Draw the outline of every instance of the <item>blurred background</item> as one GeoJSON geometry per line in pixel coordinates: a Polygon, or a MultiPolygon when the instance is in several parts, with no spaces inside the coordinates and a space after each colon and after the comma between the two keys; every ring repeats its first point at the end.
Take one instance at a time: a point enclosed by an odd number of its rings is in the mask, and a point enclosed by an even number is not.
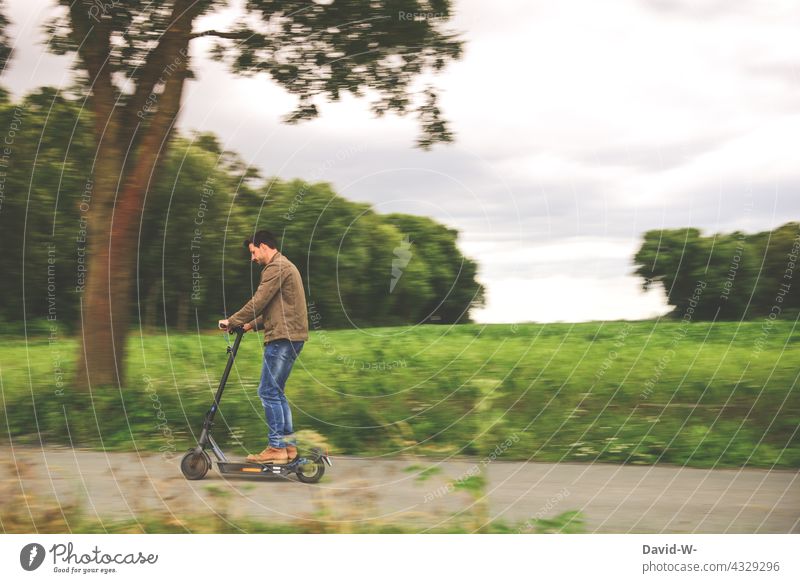
{"type": "MultiPolygon", "coordinates": [[[[260,279],[241,243],[257,229],[271,229],[304,278],[311,335],[286,390],[307,444],[320,444],[351,462],[393,460],[386,474],[361,478],[376,487],[399,483],[414,513],[434,499],[445,504],[433,520],[410,517],[385,522],[386,500],[364,515],[331,517],[330,501],[315,500],[294,528],[337,531],[345,523],[365,529],[433,527],[455,530],[549,531],[797,531],[800,500],[793,478],[800,463],[798,398],[800,207],[796,158],[800,105],[795,34],[800,12],[792,3],[627,0],[608,7],[587,1],[482,3],[475,0],[286,2],[71,2],[17,0],[0,4],[0,324],[0,419],[11,471],[8,496],[26,496],[13,484],[36,483],[62,504],[61,492],[13,460],[63,448],[157,456],[164,463],[145,473],[170,479],[181,453],[193,445],[225,362],[227,339],[213,327],[248,301],[260,279]],[[530,463],[603,462],[627,466],[758,470],[783,481],[767,492],[754,485],[712,525],[674,519],[692,506],[671,510],[663,522],[641,525],[633,501],[604,516],[589,481],[565,503],[562,488],[533,492],[530,463]],[[497,458],[523,472],[499,479],[497,458]],[[446,465],[480,459],[478,472],[446,465]]],[[[217,438],[234,458],[260,450],[267,429],[256,391],[260,370],[260,339],[246,337],[217,421],[217,438]]],[[[83,510],[54,512],[42,501],[42,513],[3,517],[5,531],[99,529],[83,510]]],[[[152,518],[150,508],[118,528],[149,531],[229,529],[233,516],[212,523],[152,518]]],[[[245,495],[228,483],[197,495],[235,506],[245,495]]],[[[731,488],[697,482],[712,501],[731,488]]],[[[86,457],[89,472],[114,463],[86,457]]],[[[162,505],[169,485],[153,485],[162,505]]]]}

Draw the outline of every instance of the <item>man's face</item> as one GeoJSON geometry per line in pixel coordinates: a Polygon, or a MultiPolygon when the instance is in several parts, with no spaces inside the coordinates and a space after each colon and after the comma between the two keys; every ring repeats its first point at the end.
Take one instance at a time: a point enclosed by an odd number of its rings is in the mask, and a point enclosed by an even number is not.
{"type": "Polygon", "coordinates": [[[250,243],[249,248],[251,256],[251,261],[258,264],[262,265],[266,265],[269,261],[270,257],[269,252],[269,247],[263,243],[257,247],[250,243]]]}

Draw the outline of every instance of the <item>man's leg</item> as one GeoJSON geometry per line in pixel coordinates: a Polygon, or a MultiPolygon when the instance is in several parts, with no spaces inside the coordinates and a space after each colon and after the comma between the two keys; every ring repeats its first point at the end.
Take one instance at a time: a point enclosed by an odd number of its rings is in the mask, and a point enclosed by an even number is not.
{"type": "Polygon", "coordinates": [[[285,384],[299,350],[289,340],[277,340],[268,343],[265,347],[261,381],[259,388],[259,395],[265,410],[265,416],[269,427],[268,432],[269,448],[260,454],[248,456],[248,460],[260,462],[272,461],[280,463],[286,462],[290,453],[294,456],[295,451],[293,443],[291,453],[286,450],[285,434],[293,432],[291,417],[288,421],[288,432],[284,411],[288,411],[288,405],[284,393],[285,384]]]}
{"type": "Polygon", "coordinates": [[[265,345],[261,378],[258,393],[265,411],[265,416],[268,426],[268,446],[275,448],[285,448],[283,441],[283,431],[284,423],[283,414],[282,391],[279,385],[281,362],[279,355],[279,348],[275,343],[271,342],[265,345]]]}
{"type": "Polygon", "coordinates": [[[296,440],[294,436],[294,431],[290,407],[285,395],[285,386],[296,359],[303,347],[304,343],[302,340],[289,343],[290,351],[288,360],[289,360],[286,373],[286,377],[283,381],[280,394],[283,416],[283,438],[287,447],[291,450],[289,456],[291,459],[296,452],[296,440]]]}

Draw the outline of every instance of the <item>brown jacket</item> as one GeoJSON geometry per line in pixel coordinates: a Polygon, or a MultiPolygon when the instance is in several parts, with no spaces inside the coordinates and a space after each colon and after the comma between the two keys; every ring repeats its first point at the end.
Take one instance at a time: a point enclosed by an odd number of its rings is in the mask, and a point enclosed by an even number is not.
{"type": "Polygon", "coordinates": [[[272,259],[262,270],[260,283],[254,295],[245,306],[229,318],[229,327],[239,327],[248,322],[256,329],[265,328],[265,343],[276,339],[286,339],[294,341],[308,340],[308,318],[303,285],[301,276],[295,265],[280,252],[276,252],[272,259]]]}

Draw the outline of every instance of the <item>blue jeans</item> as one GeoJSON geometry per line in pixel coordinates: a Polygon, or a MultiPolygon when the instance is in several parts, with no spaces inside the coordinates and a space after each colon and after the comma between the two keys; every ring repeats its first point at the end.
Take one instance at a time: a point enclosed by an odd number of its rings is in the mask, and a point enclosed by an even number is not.
{"type": "Polygon", "coordinates": [[[268,446],[278,448],[284,448],[288,445],[296,445],[293,435],[292,415],[285,394],[285,385],[294,363],[305,342],[280,339],[266,343],[264,350],[264,358],[260,383],[258,393],[265,410],[265,415],[268,426],[268,446]]]}

